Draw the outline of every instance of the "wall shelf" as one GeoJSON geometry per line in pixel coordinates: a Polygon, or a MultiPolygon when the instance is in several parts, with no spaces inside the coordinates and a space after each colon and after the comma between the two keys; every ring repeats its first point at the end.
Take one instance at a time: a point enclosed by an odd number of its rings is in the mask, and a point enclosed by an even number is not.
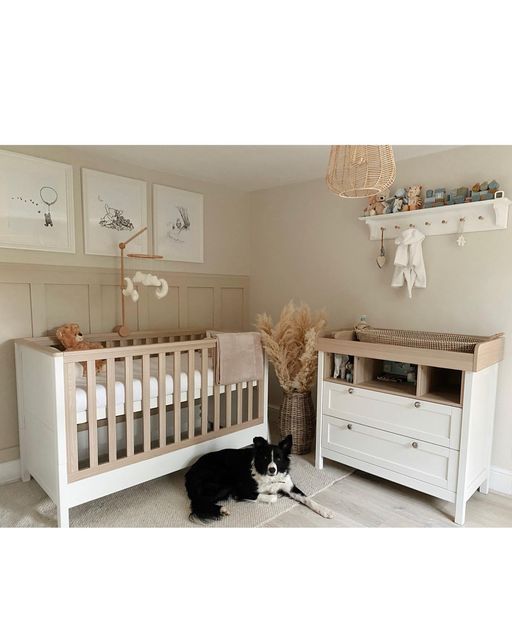
{"type": "Polygon", "coordinates": [[[359,217],[359,220],[363,221],[369,226],[370,240],[381,240],[381,229],[384,228],[384,239],[395,238],[403,230],[413,226],[427,236],[453,234],[459,233],[460,218],[464,218],[464,234],[473,232],[506,229],[508,222],[508,212],[511,201],[507,198],[503,197],[490,200],[437,207],[408,212],[359,217]]]}

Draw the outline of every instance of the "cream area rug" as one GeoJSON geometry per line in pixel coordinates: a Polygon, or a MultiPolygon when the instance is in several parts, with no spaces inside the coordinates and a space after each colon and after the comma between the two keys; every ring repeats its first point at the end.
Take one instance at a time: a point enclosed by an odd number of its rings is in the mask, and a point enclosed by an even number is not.
{"type": "MultiPolygon", "coordinates": [[[[136,486],[73,508],[70,512],[70,527],[222,527],[245,528],[260,527],[290,509],[307,509],[287,497],[281,497],[273,504],[225,501],[231,515],[207,525],[193,523],[188,519],[189,503],[184,484],[184,470],[136,486]]],[[[35,481],[21,482],[0,486],[0,527],[57,527],[56,507],[35,481]]],[[[339,465],[326,466],[322,471],[317,470],[310,461],[302,457],[292,455],[291,475],[296,485],[310,497],[349,475],[353,469],[339,465]]],[[[323,525],[323,519],[319,516],[319,526],[323,525]]]]}

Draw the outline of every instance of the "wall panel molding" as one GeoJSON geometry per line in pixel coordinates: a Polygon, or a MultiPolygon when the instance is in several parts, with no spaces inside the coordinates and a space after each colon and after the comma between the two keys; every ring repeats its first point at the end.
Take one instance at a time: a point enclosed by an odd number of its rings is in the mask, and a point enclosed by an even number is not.
{"type": "MultiPolygon", "coordinates": [[[[18,435],[13,342],[15,338],[45,336],[60,324],[73,321],[79,322],[84,332],[109,332],[120,320],[119,271],[115,269],[7,263],[0,263],[0,305],[4,310],[0,330],[0,395],[4,419],[0,425],[0,462],[9,462],[18,456],[18,435]]],[[[140,296],[138,304],[126,299],[126,312],[127,324],[132,330],[143,329],[209,328],[220,330],[244,330],[248,328],[248,306],[249,276],[161,272],[152,264],[148,270],[162,275],[169,284],[169,295],[161,300],[156,299],[153,288],[139,287],[140,296]]],[[[135,269],[127,269],[127,275],[133,275],[135,269]]]]}

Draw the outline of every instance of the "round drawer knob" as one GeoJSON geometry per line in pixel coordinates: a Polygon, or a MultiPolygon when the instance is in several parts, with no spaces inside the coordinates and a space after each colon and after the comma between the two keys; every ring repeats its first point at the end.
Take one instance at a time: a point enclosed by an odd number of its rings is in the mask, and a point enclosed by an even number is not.
{"type": "Polygon", "coordinates": [[[418,443],[415,441],[413,441],[411,446],[414,448],[418,448],[418,443]]]}
{"type": "Polygon", "coordinates": [[[347,428],[348,430],[352,430],[352,424],[348,423],[350,424],[347,424],[347,428]]]}
{"type": "Polygon", "coordinates": [[[354,393],[354,389],[353,388],[349,388],[348,391],[349,394],[353,394],[354,393]]]}
{"type": "Polygon", "coordinates": [[[420,408],[421,407],[421,403],[418,401],[417,400],[414,404],[414,405],[416,408],[420,408]]]}

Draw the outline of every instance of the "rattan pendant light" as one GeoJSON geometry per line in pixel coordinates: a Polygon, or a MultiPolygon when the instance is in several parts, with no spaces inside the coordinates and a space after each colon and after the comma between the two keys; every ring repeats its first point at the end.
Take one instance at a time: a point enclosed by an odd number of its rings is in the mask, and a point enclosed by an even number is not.
{"type": "Polygon", "coordinates": [[[376,195],[389,187],[394,182],[396,175],[396,169],[392,145],[333,145],[331,150],[326,180],[329,188],[341,197],[354,198],[366,197],[376,195]]]}

